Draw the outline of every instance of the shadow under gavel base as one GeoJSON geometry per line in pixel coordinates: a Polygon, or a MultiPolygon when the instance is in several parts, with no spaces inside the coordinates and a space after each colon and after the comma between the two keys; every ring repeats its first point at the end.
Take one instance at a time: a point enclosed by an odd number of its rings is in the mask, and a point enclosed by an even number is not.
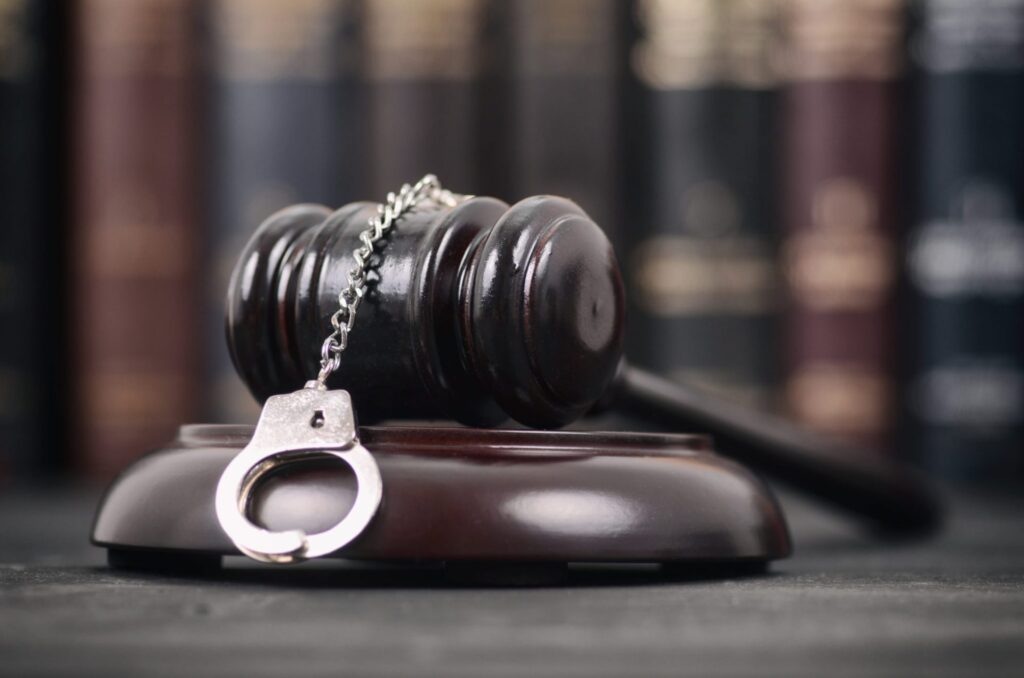
{"type": "MultiPolygon", "coordinates": [[[[398,427],[362,427],[360,440],[374,455],[383,478],[384,496],[378,512],[361,537],[334,556],[347,559],[417,563],[545,563],[608,562],[758,564],[785,557],[792,551],[788,530],[780,507],[765,484],[742,467],[713,453],[707,437],[637,433],[592,433],[398,427]]],[[[182,427],[176,440],[131,465],[110,488],[99,508],[91,537],[94,544],[107,548],[111,564],[172,570],[193,565],[218,565],[222,556],[239,554],[220,527],[214,509],[214,492],[223,469],[253,435],[251,426],[190,425],[182,427]]],[[[320,462],[296,462],[264,482],[251,508],[251,518],[271,529],[300,528],[312,533],[328,528],[345,514],[355,498],[352,478],[320,462]]]]}

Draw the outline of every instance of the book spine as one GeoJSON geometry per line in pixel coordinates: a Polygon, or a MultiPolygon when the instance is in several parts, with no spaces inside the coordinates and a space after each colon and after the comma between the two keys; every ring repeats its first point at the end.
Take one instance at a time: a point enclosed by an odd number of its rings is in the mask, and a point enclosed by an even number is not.
{"type": "Polygon", "coordinates": [[[434,173],[446,187],[461,193],[478,193],[481,185],[480,156],[477,134],[481,113],[480,81],[487,3],[483,0],[367,0],[364,8],[365,74],[370,111],[371,154],[365,159],[371,178],[370,193],[376,200],[427,173],[434,173]]]}
{"type": "Polygon", "coordinates": [[[906,397],[911,446],[920,462],[951,479],[1020,479],[1024,467],[1024,174],[1024,2],[947,0],[917,3],[910,45],[915,67],[916,196],[906,254],[909,306],[905,360],[908,367],[906,397]]]}
{"type": "Polygon", "coordinates": [[[477,103],[476,119],[473,132],[476,138],[476,144],[479,194],[513,201],[513,163],[509,161],[513,153],[514,140],[511,133],[514,125],[514,113],[512,103],[511,64],[514,32],[511,27],[510,17],[516,5],[505,0],[483,0],[481,33],[479,41],[478,68],[474,77],[477,103]]]}
{"type": "Polygon", "coordinates": [[[515,200],[535,194],[560,194],[577,202],[611,237],[616,224],[617,196],[618,67],[621,44],[618,4],[613,0],[526,0],[509,4],[510,16],[506,24],[510,33],[509,83],[511,87],[511,128],[505,131],[511,143],[512,186],[506,199],[515,200]]]}
{"type": "Polygon", "coordinates": [[[197,267],[194,89],[195,3],[172,0],[84,0],[77,5],[76,36],[77,117],[75,121],[74,216],[77,222],[72,237],[74,338],[63,342],[74,354],[74,445],[78,462],[86,475],[99,480],[109,478],[127,463],[173,435],[178,425],[194,417],[197,398],[197,324],[195,315],[197,267]]]}
{"type": "Polygon", "coordinates": [[[758,406],[770,406],[775,385],[777,288],[772,197],[775,82],[769,56],[777,18],[775,3],[716,2],[712,3],[671,3],[643,0],[635,4],[636,34],[629,57],[629,105],[624,146],[627,153],[629,224],[624,225],[623,239],[628,243],[623,263],[630,300],[627,353],[633,361],[735,401],[758,406]]]}
{"type": "Polygon", "coordinates": [[[62,109],[63,75],[57,46],[65,39],[63,5],[47,0],[11,0],[0,5],[0,183],[4,191],[0,207],[0,419],[0,482],[53,472],[59,461],[60,433],[63,429],[63,404],[59,401],[56,378],[64,368],[63,347],[56,337],[65,329],[59,320],[65,315],[61,296],[63,254],[56,244],[62,241],[63,165],[57,158],[63,150],[62,109]]]}
{"type": "Polygon", "coordinates": [[[904,8],[900,0],[791,0],[785,5],[784,28],[788,47],[783,107],[783,260],[788,296],[786,319],[786,400],[792,416],[812,429],[881,451],[890,445],[896,402],[894,387],[894,307],[897,264],[896,245],[898,217],[895,198],[905,187],[896,186],[895,162],[899,156],[896,111],[902,59],[904,8]]]}
{"type": "Polygon", "coordinates": [[[210,132],[211,165],[208,194],[209,219],[206,315],[205,418],[211,421],[240,423],[255,421],[260,408],[235,372],[224,338],[224,301],[231,272],[247,240],[262,221],[278,209],[298,202],[315,202],[334,207],[366,197],[365,169],[368,159],[365,144],[365,118],[357,76],[360,53],[357,4],[351,0],[265,0],[255,5],[249,0],[215,0],[206,13],[210,71],[208,107],[212,122],[210,132]]]}

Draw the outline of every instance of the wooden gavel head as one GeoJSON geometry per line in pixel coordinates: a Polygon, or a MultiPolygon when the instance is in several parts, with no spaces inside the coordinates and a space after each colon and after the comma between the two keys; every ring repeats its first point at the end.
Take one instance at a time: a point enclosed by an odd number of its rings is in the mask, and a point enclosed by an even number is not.
{"type": "MultiPolygon", "coordinates": [[[[611,245],[599,227],[575,203],[560,197],[536,196],[511,206],[493,198],[473,197],[453,207],[423,207],[403,217],[380,244],[369,268],[368,287],[338,370],[329,377],[328,386],[349,390],[363,422],[389,418],[449,418],[475,425],[493,425],[510,417],[532,427],[560,427],[580,417],[606,394],[623,357],[624,295],[621,276],[611,245]]],[[[321,343],[331,330],[330,317],[338,308],[338,295],[346,287],[360,235],[376,212],[375,203],[353,203],[334,211],[318,205],[295,205],[270,216],[256,231],[242,253],[232,277],[227,302],[227,339],[235,367],[260,402],[272,395],[297,389],[318,373],[321,343]]]]}

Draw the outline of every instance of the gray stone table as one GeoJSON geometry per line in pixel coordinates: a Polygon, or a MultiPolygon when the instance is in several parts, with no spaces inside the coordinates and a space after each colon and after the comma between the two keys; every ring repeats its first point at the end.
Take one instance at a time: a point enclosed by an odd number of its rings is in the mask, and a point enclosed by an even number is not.
{"type": "Polygon", "coordinates": [[[295,571],[268,570],[233,561],[220,577],[183,577],[115,571],[104,566],[104,553],[86,542],[96,495],[66,491],[4,494],[0,500],[0,675],[55,675],[386,675],[415,673],[435,676],[544,675],[594,676],[725,675],[836,676],[857,675],[1024,676],[1024,499],[954,496],[947,530],[931,541],[882,544],[815,507],[784,496],[799,551],[765,575],[731,579],[665,577],[652,569],[579,569],[561,583],[530,587],[473,586],[437,571],[380,570],[354,566],[304,566],[295,571]]]}

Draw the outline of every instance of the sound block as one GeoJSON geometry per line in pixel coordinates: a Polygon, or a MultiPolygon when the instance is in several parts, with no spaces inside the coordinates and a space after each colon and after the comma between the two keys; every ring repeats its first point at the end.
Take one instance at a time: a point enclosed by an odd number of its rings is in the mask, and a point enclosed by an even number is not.
{"type": "MultiPolygon", "coordinates": [[[[783,513],[767,486],[746,469],[713,453],[707,436],[636,433],[605,433],[413,427],[362,427],[359,438],[374,455],[383,479],[383,500],[372,522],[356,540],[331,556],[348,559],[413,563],[486,564],[644,563],[754,565],[789,556],[792,547],[783,513]]],[[[173,442],[135,462],[113,483],[99,506],[92,533],[93,544],[107,548],[111,565],[169,570],[217,567],[222,556],[240,554],[219,526],[214,509],[215,488],[226,465],[247,443],[254,429],[240,426],[184,425],[173,442]]],[[[355,486],[349,469],[341,462],[316,461],[292,463],[262,483],[250,508],[250,518],[272,530],[295,528],[317,533],[341,519],[354,502],[355,486]]]]}

